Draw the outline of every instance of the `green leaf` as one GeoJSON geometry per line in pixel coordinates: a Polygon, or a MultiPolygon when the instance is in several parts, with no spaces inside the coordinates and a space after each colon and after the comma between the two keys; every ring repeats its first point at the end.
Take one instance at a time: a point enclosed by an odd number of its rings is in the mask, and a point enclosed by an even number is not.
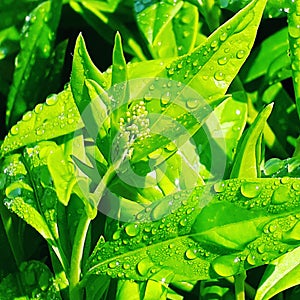
{"type": "Polygon", "coordinates": [[[7,156],[0,168],[5,175],[5,184],[2,188],[5,193],[3,200],[8,209],[16,214],[39,233],[50,245],[66,271],[67,263],[64,254],[60,248],[59,239],[57,208],[58,199],[55,191],[53,187],[52,179],[49,172],[47,164],[47,159],[50,153],[55,152],[58,146],[53,142],[42,142],[35,146],[25,148],[23,155],[17,155],[7,156]]]}
{"type": "Polygon", "coordinates": [[[220,27],[202,44],[195,49],[191,54],[176,59],[158,76],[166,77],[178,82],[178,81],[194,89],[203,97],[209,100],[211,96],[217,98],[224,95],[230,84],[235,77],[248,56],[253,45],[256,34],[256,30],[259,24],[266,1],[260,1],[254,0],[246,7],[235,15],[235,16],[220,27]]]}
{"type": "Polygon", "coordinates": [[[41,4],[35,9],[31,13],[28,17],[23,27],[20,43],[21,49],[15,61],[15,69],[13,81],[8,97],[6,116],[6,125],[10,127],[29,109],[32,109],[39,99],[44,96],[41,90],[37,88],[44,79],[39,74],[46,73],[49,69],[49,59],[53,50],[53,46],[55,37],[55,33],[60,19],[61,0],[50,1],[41,4]]]}
{"type": "Polygon", "coordinates": [[[182,191],[166,197],[154,203],[133,217],[132,222],[122,224],[107,242],[99,244],[95,249],[86,270],[86,277],[90,274],[105,274],[112,277],[146,280],[150,278],[157,281],[170,282],[204,279],[235,275],[243,270],[268,263],[277,257],[293,249],[299,245],[298,218],[290,218],[291,213],[294,217],[299,212],[299,179],[255,179],[251,180],[233,179],[212,185],[197,187],[192,190],[182,191]],[[273,240],[267,244],[266,240],[273,240]]]}
{"type": "Polygon", "coordinates": [[[237,152],[230,176],[232,178],[255,178],[259,177],[260,172],[261,154],[261,136],[263,132],[267,119],[271,113],[274,104],[269,104],[257,117],[247,132],[237,152]]]}
{"type": "MultiPolygon", "coordinates": [[[[177,13],[182,8],[183,2],[181,1],[175,4],[164,1],[159,2],[155,2],[140,12],[138,10],[136,17],[138,26],[148,43],[149,50],[154,58],[163,57],[172,57],[177,55],[177,49],[175,32],[173,30],[172,21],[177,13]]],[[[137,5],[134,7],[137,8],[137,5]]]]}
{"type": "Polygon", "coordinates": [[[16,26],[12,26],[4,30],[0,31],[0,60],[1,60],[14,53],[19,50],[19,31],[18,33],[16,26]]]}
{"type": "Polygon", "coordinates": [[[86,99],[87,95],[87,91],[85,85],[85,81],[88,79],[94,80],[104,88],[109,84],[106,79],[103,75],[96,67],[92,62],[88,54],[82,35],[80,34],[77,39],[74,51],[73,64],[72,66],[71,81],[70,81],[72,93],[76,104],[80,113],[83,113],[84,109],[86,108],[90,101],[86,99]]]}
{"type": "Polygon", "coordinates": [[[15,2],[17,1],[12,0],[9,0],[5,1],[1,1],[0,6],[0,29],[7,28],[11,26],[16,25],[22,24],[22,23],[29,12],[42,2],[41,0],[22,0],[15,2]]]}
{"type": "Polygon", "coordinates": [[[29,262],[25,262],[20,266],[20,270],[18,273],[10,274],[6,277],[0,282],[0,295],[1,299],[5,300],[18,299],[36,299],[36,294],[42,299],[62,300],[59,290],[58,285],[53,275],[47,266],[43,263],[39,261],[31,261],[29,262]]]}
{"type": "Polygon", "coordinates": [[[68,88],[57,95],[53,94],[49,96],[44,104],[38,104],[33,111],[30,111],[23,115],[22,120],[12,127],[1,146],[1,157],[12,151],[28,144],[61,136],[74,131],[83,126],[81,119],[69,88],[68,88]]]}
{"type": "Polygon", "coordinates": [[[203,127],[197,132],[193,138],[198,146],[199,152],[201,162],[205,167],[205,169],[209,174],[208,178],[203,169],[201,174],[207,179],[212,178],[221,178],[228,173],[230,165],[231,165],[236,154],[236,149],[245,127],[247,116],[247,104],[245,100],[245,95],[241,92],[237,92],[223,101],[221,104],[217,106],[206,121],[203,127]],[[226,159],[226,165],[224,162],[226,159]],[[223,165],[225,169],[221,167],[223,165]]]}
{"type": "Polygon", "coordinates": [[[300,82],[299,84],[300,78],[300,46],[299,48],[300,40],[300,34],[299,30],[300,24],[300,5],[299,1],[294,1],[296,2],[291,2],[290,6],[290,10],[288,14],[288,24],[289,40],[291,59],[291,63],[293,82],[297,107],[298,114],[300,117],[300,82]]]}
{"type": "Polygon", "coordinates": [[[254,49],[249,58],[245,63],[241,71],[241,77],[244,82],[249,82],[262,76],[266,73],[268,69],[272,62],[277,60],[278,54],[285,53],[287,57],[288,51],[287,28],[283,28],[272,35],[263,41],[258,48],[254,49]],[[276,53],[276,56],[270,55],[270,50],[272,53],[276,53]]]}
{"type": "Polygon", "coordinates": [[[255,300],[269,299],[281,292],[299,284],[300,283],[298,275],[300,270],[299,262],[297,258],[299,257],[300,248],[298,247],[292,251],[283,255],[271,262],[265,271],[263,277],[260,282],[259,287],[256,294],[255,300]]]}
{"type": "MultiPolygon", "coordinates": [[[[122,21],[123,17],[116,13],[114,14],[109,13],[100,10],[93,5],[97,2],[95,1],[90,6],[90,1],[85,1],[79,2],[71,0],[70,3],[71,7],[84,18],[89,25],[101,36],[110,43],[113,39],[116,32],[119,31],[122,35],[127,37],[124,42],[125,42],[124,49],[125,47],[126,52],[142,60],[146,59],[142,49],[133,30],[125,25],[128,19],[128,15],[132,14],[132,9],[127,10],[127,15],[125,12],[125,20],[122,21]]],[[[110,7],[114,7],[114,4],[117,1],[111,1],[113,4],[106,4],[110,6],[110,7]]]]}

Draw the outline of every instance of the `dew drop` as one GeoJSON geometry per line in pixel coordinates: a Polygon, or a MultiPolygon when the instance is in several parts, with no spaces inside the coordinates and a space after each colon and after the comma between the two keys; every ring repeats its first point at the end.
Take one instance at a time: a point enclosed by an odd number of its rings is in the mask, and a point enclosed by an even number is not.
{"type": "Polygon", "coordinates": [[[214,74],[214,78],[218,81],[220,81],[224,80],[224,74],[221,72],[219,71],[214,74]]]}
{"type": "Polygon", "coordinates": [[[113,239],[114,240],[118,240],[120,237],[121,231],[119,230],[114,232],[112,237],[113,239]]]}
{"type": "Polygon", "coordinates": [[[236,57],[239,59],[241,59],[245,56],[246,52],[244,50],[240,50],[236,53],[236,57]]]}
{"type": "Polygon", "coordinates": [[[182,24],[189,24],[190,22],[190,17],[186,15],[187,16],[183,16],[180,20],[182,24]]]}
{"type": "Polygon", "coordinates": [[[130,224],[125,227],[125,231],[128,236],[132,237],[136,236],[139,232],[139,226],[136,224],[132,223],[130,224]]]}
{"type": "Polygon", "coordinates": [[[113,269],[117,267],[118,265],[119,267],[119,262],[117,261],[115,262],[114,260],[112,263],[111,261],[108,265],[109,268],[113,269]]]}
{"type": "Polygon", "coordinates": [[[198,107],[199,105],[199,100],[197,99],[189,99],[191,100],[187,100],[186,104],[187,108],[192,109],[194,109],[198,107]]]}
{"type": "Polygon", "coordinates": [[[212,266],[215,272],[219,275],[223,277],[231,276],[236,274],[239,272],[240,266],[240,259],[237,257],[233,255],[228,255],[226,256],[222,256],[218,257],[212,262],[212,266]]]}
{"type": "Polygon", "coordinates": [[[249,264],[254,266],[256,263],[256,259],[255,255],[251,254],[250,253],[247,257],[247,261],[249,264]]]}
{"type": "Polygon", "coordinates": [[[168,91],[165,95],[161,96],[161,100],[160,101],[162,105],[167,105],[170,101],[171,99],[170,94],[168,91]]]}
{"type": "Polygon", "coordinates": [[[14,125],[11,129],[10,131],[11,135],[16,136],[14,135],[18,135],[19,131],[19,127],[16,125],[14,125]]]}
{"type": "Polygon", "coordinates": [[[197,249],[193,247],[191,249],[190,247],[187,251],[186,249],[185,255],[188,260],[192,260],[197,258],[197,249]]]}
{"type": "Polygon", "coordinates": [[[183,227],[187,225],[187,220],[184,216],[180,221],[181,222],[179,222],[182,227],[183,225],[183,227]]]}
{"type": "Polygon", "coordinates": [[[183,67],[182,63],[178,63],[177,66],[178,69],[181,69],[183,67]]]}
{"type": "Polygon", "coordinates": [[[67,123],[70,125],[74,123],[74,119],[72,118],[68,118],[67,123]]]}
{"type": "Polygon", "coordinates": [[[42,112],[43,108],[43,104],[37,104],[35,108],[34,109],[35,113],[39,114],[40,113],[42,112]]]}
{"type": "Polygon", "coordinates": [[[277,205],[283,204],[287,202],[288,201],[290,197],[289,196],[289,190],[288,188],[284,186],[280,186],[274,191],[271,199],[271,203],[277,205]]]}
{"type": "Polygon", "coordinates": [[[214,48],[218,46],[218,42],[219,41],[215,40],[211,43],[211,47],[214,48]]]}
{"type": "Polygon", "coordinates": [[[122,266],[124,270],[128,270],[130,268],[130,264],[128,263],[123,263],[123,265],[122,266]]]}
{"type": "Polygon", "coordinates": [[[265,251],[265,246],[266,245],[262,244],[258,246],[257,249],[258,253],[263,254],[265,251]]]}
{"type": "Polygon", "coordinates": [[[295,191],[299,191],[300,189],[300,183],[298,182],[293,182],[292,187],[295,191]]]}
{"type": "Polygon", "coordinates": [[[147,101],[151,101],[152,99],[152,98],[151,94],[147,94],[144,96],[144,100],[147,101]]]}
{"type": "Polygon", "coordinates": [[[28,121],[32,118],[32,114],[33,115],[31,111],[30,111],[26,113],[25,113],[22,118],[22,120],[26,122],[27,121],[28,121]]]}
{"type": "Polygon", "coordinates": [[[165,149],[170,152],[172,152],[176,150],[177,148],[176,144],[172,142],[170,142],[170,143],[166,145],[165,149]]]}
{"type": "Polygon", "coordinates": [[[224,191],[226,187],[225,183],[223,182],[219,182],[215,183],[213,187],[215,191],[215,192],[219,193],[224,191]]]}
{"type": "Polygon", "coordinates": [[[228,61],[227,57],[225,56],[223,57],[222,57],[218,59],[218,63],[221,65],[225,65],[228,61]]]}
{"type": "Polygon", "coordinates": [[[35,135],[42,136],[45,132],[46,131],[42,128],[37,128],[35,132],[37,134],[35,135]]]}
{"type": "Polygon", "coordinates": [[[49,95],[46,99],[46,103],[48,106],[52,106],[56,104],[58,100],[58,98],[56,94],[51,94],[53,95],[49,95]]]}
{"type": "Polygon", "coordinates": [[[188,31],[183,31],[183,37],[186,38],[190,35],[190,32],[188,31]]]}
{"type": "Polygon", "coordinates": [[[250,182],[243,182],[241,185],[241,191],[242,195],[248,198],[252,198],[256,197],[260,194],[261,190],[261,186],[256,183],[250,182]]]}
{"type": "Polygon", "coordinates": [[[221,42],[222,40],[222,42],[225,41],[227,38],[227,33],[225,32],[221,34],[219,38],[221,42]]]}

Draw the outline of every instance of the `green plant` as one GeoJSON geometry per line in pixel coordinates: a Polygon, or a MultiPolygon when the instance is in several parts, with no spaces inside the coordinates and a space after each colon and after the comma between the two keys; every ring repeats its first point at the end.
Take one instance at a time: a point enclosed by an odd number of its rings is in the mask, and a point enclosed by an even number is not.
{"type": "Polygon", "coordinates": [[[2,223],[0,227],[1,251],[6,260],[0,264],[0,299],[124,299],[233,299],[269,299],[279,293],[287,300],[296,299],[298,294],[300,193],[298,136],[299,128],[300,1],[134,1],[134,5],[126,1],[52,1],[20,1],[16,9],[11,1],[4,2],[0,36],[3,66],[16,59],[14,73],[0,76],[1,93],[7,97],[5,124],[9,130],[1,145],[0,212],[2,223]],[[111,67],[102,73],[90,59],[82,34],[78,36],[74,50],[70,82],[57,94],[49,94],[59,88],[67,43],[56,37],[66,6],[71,7],[110,42],[115,33],[111,67]],[[270,33],[261,36],[255,41],[259,26],[287,15],[288,25],[279,25],[270,33]],[[12,20],[11,15],[18,8],[17,19],[12,20]],[[20,36],[20,22],[26,19],[20,36]],[[37,101],[48,94],[44,104],[37,101]],[[46,76],[37,78],[43,70],[46,76]]]}

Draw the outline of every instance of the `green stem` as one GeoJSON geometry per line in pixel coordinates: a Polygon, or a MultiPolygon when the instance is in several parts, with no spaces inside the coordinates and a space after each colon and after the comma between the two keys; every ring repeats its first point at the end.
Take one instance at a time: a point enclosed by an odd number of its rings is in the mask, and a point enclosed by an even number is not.
{"type": "Polygon", "coordinates": [[[234,277],[235,278],[234,282],[235,286],[235,299],[238,300],[245,300],[245,285],[246,273],[245,271],[239,274],[234,277]]]}
{"type": "MultiPolygon", "coordinates": [[[[77,228],[74,241],[74,245],[72,250],[70,272],[70,285],[69,289],[70,299],[74,300],[78,300],[82,299],[80,282],[81,270],[81,263],[84,251],[85,242],[90,223],[94,217],[90,217],[86,210],[86,214],[82,216],[77,228]]],[[[93,194],[95,208],[96,206],[97,208],[101,200],[104,192],[110,181],[115,174],[115,170],[120,166],[121,159],[110,166],[97,187],[93,194]]]]}
{"type": "MultiPolygon", "coordinates": [[[[255,288],[254,288],[248,283],[244,281],[244,283],[245,295],[250,299],[254,299],[256,294],[256,292],[255,288]]],[[[235,283],[234,278],[233,276],[229,277],[224,278],[233,285],[235,283]]]]}
{"type": "Polygon", "coordinates": [[[80,280],[81,270],[81,263],[83,255],[85,242],[85,238],[87,234],[91,220],[87,215],[83,214],[79,222],[76,232],[74,241],[74,245],[72,251],[71,259],[70,274],[70,285],[69,289],[70,299],[74,300],[78,300],[82,299],[81,293],[81,289],[77,286],[80,280]]]}

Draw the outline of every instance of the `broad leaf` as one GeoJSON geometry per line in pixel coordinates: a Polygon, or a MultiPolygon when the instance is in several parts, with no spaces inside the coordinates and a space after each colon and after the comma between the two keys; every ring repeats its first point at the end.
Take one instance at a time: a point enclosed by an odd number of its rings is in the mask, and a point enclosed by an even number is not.
{"type": "Polygon", "coordinates": [[[22,120],[12,127],[1,146],[1,157],[8,153],[25,145],[39,141],[50,139],[70,133],[83,126],[81,119],[69,88],[58,94],[53,94],[49,96],[44,104],[38,104],[33,111],[30,111],[23,115],[22,120]]]}
{"type": "Polygon", "coordinates": [[[37,297],[41,299],[45,299],[62,300],[61,295],[59,291],[58,283],[49,269],[45,264],[39,261],[32,261],[28,262],[24,262],[20,267],[20,271],[17,273],[10,274],[3,279],[0,283],[0,297],[4,300],[19,299],[23,298],[28,299],[37,299],[37,297]]]}
{"type": "Polygon", "coordinates": [[[116,231],[107,242],[100,242],[95,249],[86,270],[87,274],[105,274],[112,277],[146,280],[150,278],[154,280],[167,282],[204,279],[234,275],[246,269],[265,264],[296,247],[300,242],[297,232],[298,222],[297,214],[299,210],[299,179],[260,179],[246,180],[234,179],[215,184],[176,193],[156,202],[136,215],[132,223],[125,223],[116,231]],[[270,239],[275,243],[266,243],[270,239]],[[290,217],[291,212],[294,217],[290,217]]]}

